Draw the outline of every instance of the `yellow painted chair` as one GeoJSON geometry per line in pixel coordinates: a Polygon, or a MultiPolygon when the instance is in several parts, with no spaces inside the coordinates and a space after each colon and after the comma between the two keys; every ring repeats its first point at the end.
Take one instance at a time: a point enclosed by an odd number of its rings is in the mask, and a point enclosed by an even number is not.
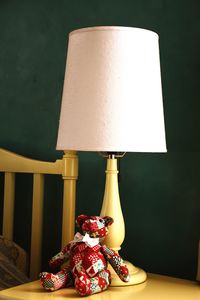
{"type": "Polygon", "coordinates": [[[33,190],[32,213],[31,247],[30,258],[30,279],[36,279],[41,270],[42,235],[43,217],[43,210],[44,180],[45,174],[60,175],[63,180],[63,201],[62,234],[62,243],[61,247],[67,244],[71,239],[72,241],[74,235],[75,213],[75,204],[76,182],[78,174],[78,161],[76,152],[70,151],[65,153],[62,159],[57,160],[53,162],[40,161],[27,158],[8,151],[0,148],[0,172],[4,172],[4,192],[3,225],[2,236],[10,240],[14,239],[13,238],[14,201],[15,199],[15,173],[33,173],[33,190]]]}

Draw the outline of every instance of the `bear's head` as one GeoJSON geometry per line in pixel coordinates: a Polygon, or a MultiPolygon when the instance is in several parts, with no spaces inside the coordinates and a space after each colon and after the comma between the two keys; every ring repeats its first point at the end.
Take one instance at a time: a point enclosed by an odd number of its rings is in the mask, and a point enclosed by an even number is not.
{"type": "Polygon", "coordinates": [[[109,226],[113,223],[113,219],[110,217],[106,216],[106,217],[95,216],[79,215],[76,220],[76,224],[82,229],[83,233],[88,233],[91,238],[99,238],[101,239],[105,237],[108,233],[108,226],[109,226]]]}

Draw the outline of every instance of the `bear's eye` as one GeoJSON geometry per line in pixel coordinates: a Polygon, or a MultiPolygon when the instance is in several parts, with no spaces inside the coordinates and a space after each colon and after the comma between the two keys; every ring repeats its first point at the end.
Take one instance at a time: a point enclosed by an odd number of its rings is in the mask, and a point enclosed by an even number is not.
{"type": "Polygon", "coordinates": [[[103,219],[98,220],[102,223],[103,221],[103,219]]]}

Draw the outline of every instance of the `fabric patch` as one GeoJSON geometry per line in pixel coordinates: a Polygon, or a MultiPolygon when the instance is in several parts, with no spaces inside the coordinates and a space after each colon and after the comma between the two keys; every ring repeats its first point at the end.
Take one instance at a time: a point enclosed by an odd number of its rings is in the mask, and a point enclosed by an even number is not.
{"type": "Polygon", "coordinates": [[[83,271],[82,260],[81,260],[74,266],[73,270],[72,270],[75,275],[78,275],[76,274],[83,271]]]}
{"type": "Polygon", "coordinates": [[[78,245],[78,249],[81,253],[82,252],[86,249],[87,245],[84,243],[82,243],[78,245]]]}
{"type": "Polygon", "coordinates": [[[99,245],[95,245],[97,246],[92,247],[92,249],[94,252],[98,252],[100,250],[101,246],[99,245]]]}
{"type": "Polygon", "coordinates": [[[91,286],[90,286],[92,294],[96,293],[101,292],[101,288],[100,288],[98,279],[96,278],[91,278],[91,286]]]}
{"type": "Polygon", "coordinates": [[[110,271],[106,270],[108,271],[103,271],[99,273],[99,277],[103,278],[109,286],[110,282],[110,274],[108,272],[110,271]]]}
{"type": "Polygon", "coordinates": [[[102,261],[103,260],[98,259],[100,260],[97,261],[93,264],[86,270],[87,274],[91,277],[93,277],[98,273],[104,269],[105,267],[102,261]]]}

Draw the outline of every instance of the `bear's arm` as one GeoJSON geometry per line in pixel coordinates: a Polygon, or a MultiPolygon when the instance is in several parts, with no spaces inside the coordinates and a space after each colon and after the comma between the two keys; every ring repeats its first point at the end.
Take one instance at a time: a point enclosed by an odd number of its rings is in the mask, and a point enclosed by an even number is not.
{"type": "Polygon", "coordinates": [[[125,282],[128,282],[130,278],[129,271],[126,265],[123,261],[122,257],[116,252],[113,250],[109,248],[105,245],[102,245],[101,249],[106,259],[111,265],[121,280],[125,282]]]}
{"type": "Polygon", "coordinates": [[[61,251],[54,256],[53,256],[49,262],[49,266],[52,268],[56,268],[63,264],[64,262],[68,261],[70,255],[71,243],[70,243],[64,247],[61,251]]]}

